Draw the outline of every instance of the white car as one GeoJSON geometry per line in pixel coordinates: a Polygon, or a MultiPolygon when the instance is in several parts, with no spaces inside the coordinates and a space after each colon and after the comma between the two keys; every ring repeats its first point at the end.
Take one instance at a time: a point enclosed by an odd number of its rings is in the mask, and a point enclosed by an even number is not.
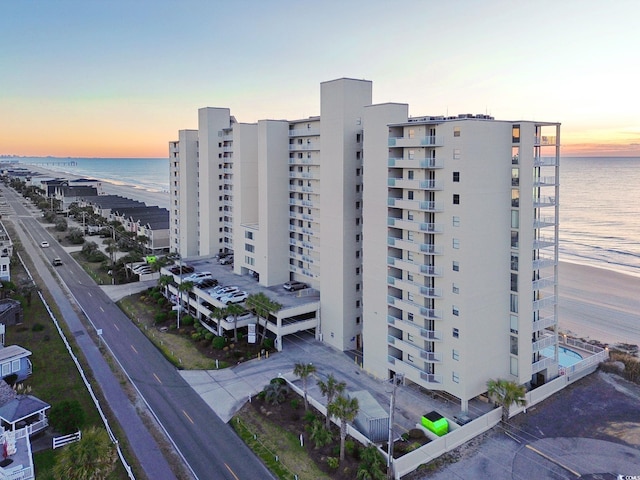
{"type": "Polygon", "coordinates": [[[138,273],[138,271],[152,268],[147,264],[139,264],[134,266],[130,269],[135,273],[138,273]]]}
{"type": "MultiPolygon", "coordinates": [[[[237,316],[237,321],[240,322],[248,320],[254,318],[254,314],[251,312],[247,311],[237,316]]],[[[227,322],[232,323],[234,322],[234,318],[233,315],[229,315],[226,319],[227,322]]]]}
{"type": "Polygon", "coordinates": [[[153,273],[153,271],[151,268],[147,267],[148,268],[139,269],[133,272],[136,274],[139,275],[145,275],[153,273]]]}
{"type": "Polygon", "coordinates": [[[219,298],[218,300],[225,305],[233,303],[240,303],[244,301],[249,297],[246,291],[237,291],[228,294],[219,298]]]}
{"type": "Polygon", "coordinates": [[[209,291],[212,297],[218,299],[221,297],[239,290],[239,288],[235,286],[219,286],[209,291]]]}
{"type": "Polygon", "coordinates": [[[213,278],[211,272],[196,272],[184,278],[183,281],[188,281],[195,282],[208,278],[213,278]]]}
{"type": "Polygon", "coordinates": [[[41,247],[42,248],[48,248],[50,246],[48,242],[47,241],[43,241],[43,243],[42,241],[40,245],[41,247]]]}

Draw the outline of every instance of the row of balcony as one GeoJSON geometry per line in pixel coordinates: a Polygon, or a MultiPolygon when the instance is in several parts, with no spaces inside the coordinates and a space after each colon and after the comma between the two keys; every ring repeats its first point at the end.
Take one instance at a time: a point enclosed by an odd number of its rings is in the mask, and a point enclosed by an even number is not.
{"type": "Polygon", "coordinates": [[[289,184],[289,191],[291,192],[306,193],[312,193],[314,192],[313,188],[309,186],[305,186],[293,185],[289,184]]]}
{"type": "Polygon", "coordinates": [[[316,136],[320,135],[320,129],[318,128],[305,128],[303,129],[293,129],[289,130],[289,137],[304,136],[316,136]]]}
{"type": "Polygon", "coordinates": [[[288,164],[292,165],[293,164],[315,164],[319,165],[319,163],[317,159],[307,158],[308,157],[300,158],[291,158],[291,156],[288,160],[288,164]]]}
{"type": "Polygon", "coordinates": [[[416,282],[405,280],[391,276],[387,276],[387,284],[401,289],[407,291],[413,291],[420,294],[422,296],[428,298],[442,298],[442,289],[440,288],[424,286],[416,282]]]}
{"type": "Polygon", "coordinates": [[[422,264],[423,263],[391,257],[388,257],[388,265],[393,266],[407,272],[432,277],[441,277],[443,273],[442,267],[431,266],[422,264]]]}
{"type": "Polygon", "coordinates": [[[388,237],[388,245],[396,248],[426,255],[443,255],[443,247],[439,245],[423,243],[407,240],[388,237]]]}
{"type": "Polygon", "coordinates": [[[291,232],[300,233],[313,236],[315,235],[315,233],[312,229],[305,227],[301,227],[294,225],[289,225],[289,231],[291,232]]]}
{"type": "Polygon", "coordinates": [[[441,331],[429,330],[421,327],[414,322],[409,320],[405,320],[391,315],[387,315],[387,324],[396,326],[399,325],[416,329],[421,337],[429,341],[443,341],[443,335],[441,331]]]}
{"type": "Polygon", "coordinates": [[[314,206],[313,202],[309,200],[305,200],[290,198],[289,201],[289,205],[298,206],[308,207],[312,207],[314,206]]]}
{"type": "Polygon", "coordinates": [[[394,168],[404,168],[427,169],[439,169],[444,168],[444,163],[442,159],[430,158],[414,158],[392,157],[388,157],[388,167],[394,168]]]}
{"type": "Polygon", "coordinates": [[[314,249],[314,245],[312,243],[304,241],[300,241],[290,237],[289,241],[290,245],[297,246],[301,246],[309,250],[313,250],[314,249]]]}
{"type": "Polygon", "coordinates": [[[403,219],[388,217],[387,226],[409,231],[439,234],[444,232],[444,225],[439,223],[434,223],[420,222],[413,220],[403,219]]]}
{"type": "Polygon", "coordinates": [[[314,173],[310,172],[289,172],[289,178],[299,178],[310,179],[314,179],[315,177],[314,173]]]}
{"type": "Polygon", "coordinates": [[[387,303],[390,305],[396,305],[400,308],[409,312],[419,315],[425,319],[430,320],[442,320],[443,318],[442,310],[436,309],[431,309],[411,301],[387,295],[387,303]]]}
{"type": "Polygon", "coordinates": [[[289,144],[288,146],[288,150],[291,151],[303,151],[320,150],[320,146],[319,143],[315,142],[308,142],[310,143],[293,144],[289,144]]]}

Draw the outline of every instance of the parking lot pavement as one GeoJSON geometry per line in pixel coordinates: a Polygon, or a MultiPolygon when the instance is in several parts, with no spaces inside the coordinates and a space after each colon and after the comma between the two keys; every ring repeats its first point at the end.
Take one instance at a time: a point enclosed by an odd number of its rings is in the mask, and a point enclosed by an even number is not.
{"type": "MultiPolygon", "coordinates": [[[[392,388],[391,382],[374,378],[361,369],[350,357],[314,339],[312,335],[300,335],[292,338],[286,337],[283,352],[272,354],[269,358],[255,359],[227,369],[204,371],[180,371],[181,375],[224,421],[228,422],[250,397],[260,392],[272,378],[283,376],[301,387],[301,382],[293,373],[294,365],[299,362],[312,363],[316,368],[315,378],[324,380],[330,374],[347,384],[347,391],[353,392],[363,390],[369,391],[388,413],[392,388]]],[[[436,410],[451,419],[460,412],[459,404],[436,395],[429,396],[414,388],[399,385],[396,396],[396,411],[394,416],[395,432],[398,436],[416,425],[424,413],[436,410]]],[[[308,395],[324,405],[325,401],[315,381],[308,381],[308,395]]],[[[476,413],[490,410],[491,406],[483,404],[476,408],[476,413]]]]}

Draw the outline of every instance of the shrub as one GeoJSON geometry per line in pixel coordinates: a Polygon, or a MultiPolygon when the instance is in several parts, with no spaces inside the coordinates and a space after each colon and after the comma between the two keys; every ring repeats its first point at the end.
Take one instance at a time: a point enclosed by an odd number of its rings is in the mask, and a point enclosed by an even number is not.
{"type": "Polygon", "coordinates": [[[331,431],[325,428],[324,422],[316,418],[308,427],[310,438],[314,443],[316,450],[320,448],[331,443],[333,439],[331,431]]]}
{"type": "Polygon", "coordinates": [[[314,422],[313,421],[317,419],[316,415],[310,410],[308,411],[306,411],[303,418],[305,422],[306,423],[310,424],[314,422]]]}
{"type": "Polygon", "coordinates": [[[275,377],[270,380],[271,385],[272,384],[288,385],[285,379],[280,377],[275,377]]]}
{"type": "Polygon", "coordinates": [[[193,325],[195,320],[194,319],[191,315],[185,315],[181,320],[181,324],[185,326],[189,326],[193,325]]]}
{"type": "Polygon", "coordinates": [[[288,386],[277,383],[272,382],[265,386],[263,390],[264,394],[264,400],[272,405],[276,405],[282,403],[286,398],[289,392],[288,386]]]}
{"type": "Polygon", "coordinates": [[[327,457],[327,464],[330,468],[335,469],[337,469],[339,466],[339,458],[335,457],[327,457]]]}
{"type": "Polygon", "coordinates": [[[208,341],[212,341],[214,337],[214,334],[210,332],[208,332],[204,334],[204,339],[208,341]]]}
{"type": "Polygon", "coordinates": [[[265,338],[262,344],[266,349],[272,349],[274,346],[274,340],[270,338],[265,338]]]}
{"type": "Polygon", "coordinates": [[[32,327],[31,330],[34,332],[41,331],[45,329],[45,327],[43,324],[39,323],[35,323],[32,327]]]}
{"type": "Polygon", "coordinates": [[[159,312],[155,314],[154,319],[155,323],[157,324],[165,322],[167,319],[167,314],[164,312],[159,312]]]}
{"type": "Polygon", "coordinates": [[[192,340],[196,341],[200,341],[203,337],[204,336],[200,333],[195,332],[191,334],[191,336],[192,340]]]}
{"type": "Polygon", "coordinates": [[[413,442],[405,447],[405,452],[408,453],[413,451],[416,450],[422,446],[422,444],[418,442],[413,442]]]}
{"type": "Polygon", "coordinates": [[[167,299],[166,298],[161,296],[161,297],[156,300],[158,306],[162,307],[167,303],[167,299]]]}
{"type": "Polygon", "coordinates": [[[290,405],[291,403],[291,408],[294,410],[298,409],[300,404],[300,399],[298,398],[294,398],[293,400],[292,398],[290,405]]]}
{"type": "Polygon", "coordinates": [[[352,440],[345,440],[345,451],[348,455],[353,456],[355,456],[356,450],[356,445],[354,441],[352,440]]]}
{"type": "Polygon", "coordinates": [[[238,332],[237,337],[239,341],[243,339],[244,335],[242,332],[238,332]]]}
{"type": "Polygon", "coordinates": [[[226,341],[225,343],[225,338],[220,336],[216,336],[212,341],[212,347],[218,350],[220,350],[224,348],[226,341]]]}
{"type": "Polygon", "coordinates": [[[80,404],[77,400],[63,400],[52,407],[48,416],[50,423],[55,431],[63,435],[73,433],[79,430],[84,426],[85,420],[85,413],[80,404]]]}
{"type": "Polygon", "coordinates": [[[426,435],[422,429],[417,428],[413,428],[408,431],[408,438],[415,439],[420,439],[425,437],[426,435]]]}

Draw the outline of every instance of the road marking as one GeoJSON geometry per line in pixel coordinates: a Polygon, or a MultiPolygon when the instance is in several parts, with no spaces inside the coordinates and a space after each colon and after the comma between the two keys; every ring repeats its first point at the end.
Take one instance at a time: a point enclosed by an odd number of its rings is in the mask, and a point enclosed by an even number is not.
{"type": "Polygon", "coordinates": [[[154,373],[153,374],[154,378],[156,379],[158,383],[162,384],[162,383],[158,376],[154,373]]]}
{"type": "Polygon", "coordinates": [[[232,470],[229,466],[228,464],[224,463],[225,466],[228,470],[233,476],[236,480],[240,480],[239,479],[235,473],[232,470]]]}
{"type": "Polygon", "coordinates": [[[93,295],[89,292],[86,293],[91,297],[93,295]]]}
{"type": "Polygon", "coordinates": [[[573,474],[580,479],[581,475],[581,474],[575,471],[563,464],[557,460],[554,459],[538,450],[534,447],[530,445],[526,445],[526,449],[527,448],[533,451],[544,458],[566,470],[573,474]]]}
{"type": "Polygon", "coordinates": [[[104,310],[101,306],[99,307],[102,312],[106,312],[104,310]]]}
{"type": "Polygon", "coordinates": [[[114,323],[114,326],[117,331],[119,331],[119,329],[117,325],[117,324],[114,323]]]}
{"type": "Polygon", "coordinates": [[[186,412],[187,411],[182,410],[183,413],[188,420],[193,424],[195,424],[195,423],[191,418],[186,412]]]}
{"type": "Polygon", "coordinates": [[[138,353],[134,346],[132,345],[130,345],[132,350],[137,354],[138,354],[138,353]]]}

